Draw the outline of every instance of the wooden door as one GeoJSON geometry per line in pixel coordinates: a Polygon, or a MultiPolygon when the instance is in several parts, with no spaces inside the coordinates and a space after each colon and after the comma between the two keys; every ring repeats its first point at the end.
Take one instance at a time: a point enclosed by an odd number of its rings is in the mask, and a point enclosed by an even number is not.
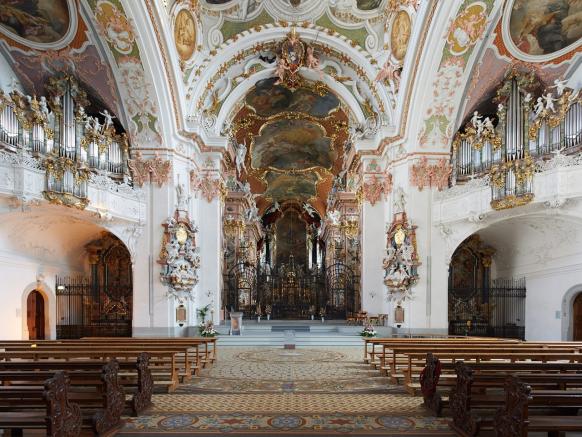
{"type": "Polygon", "coordinates": [[[29,334],[29,340],[38,340],[45,339],[45,316],[44,311],[45,305],[43,296],[39,291],[35,290],[29,294],[27,301],[27,323],[29,334]]]}
{"type": "Polygon", "coordinates": [[[573,341],[582,341],[582,293],[580,293],[575,299],[574,301],[572,315],[573,313],[573,341]]]}

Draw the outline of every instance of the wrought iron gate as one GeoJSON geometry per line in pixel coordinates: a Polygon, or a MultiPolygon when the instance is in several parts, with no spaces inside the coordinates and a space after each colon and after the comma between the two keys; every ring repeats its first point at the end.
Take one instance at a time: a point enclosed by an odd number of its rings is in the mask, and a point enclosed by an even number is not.
{"type": "Polygon", "coordinates": [[[456,335],[488,336],[525,339],[525,305],[526,293],[525,278],[521,279],[494,280],[491,288],[477,288],[449,289],[449,334],[456,335]]]}
{"type": "Polygon", "coordinates": [[[342,263],[338,262],[328,267],[326,273],[326,286],[328,301],[326,313],[330,318],[346,318],[349,313],[355,313],[355,306],[356,290],[353,269],[342,263]]]}
{"type": "Polygon", "coordinates": [[[57,317],[56,326],[58,339],[73,339],[96,336],[105,337],[130,337],[132,333],[132,316],[131,287],[129,296],[120,293],[115,297],[111,298],[92,283],[91,279],[84,277],[56,277],[56,295],[57,317]]]}

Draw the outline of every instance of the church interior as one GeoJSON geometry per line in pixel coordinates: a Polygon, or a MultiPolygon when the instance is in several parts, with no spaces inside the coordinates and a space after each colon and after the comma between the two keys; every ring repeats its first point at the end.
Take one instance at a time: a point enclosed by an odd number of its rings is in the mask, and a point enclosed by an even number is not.
{"type": "Polygon", "coordinates": [[[501,436],[582,436],[582,0],[0,0],[0,435],[103,436],[220,435],[501,436]]]}

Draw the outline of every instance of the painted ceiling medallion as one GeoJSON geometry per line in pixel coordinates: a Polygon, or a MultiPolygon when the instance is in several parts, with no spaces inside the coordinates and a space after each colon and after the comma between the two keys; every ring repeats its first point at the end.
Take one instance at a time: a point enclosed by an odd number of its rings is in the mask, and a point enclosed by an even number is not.
{"type": "Polygon", "coordinates": [[[190,59],[194,52],[196,47],[196,27],[194,18],[190,12],[186,9],[181,9],[176,16],[174,27],[174,37],[176,49],[181,60],[186,61],[190,59]]]}
{"type": "Polygon", "coordinates": [[[580,1],[548,0],[525,1],[521,0],[509,0],[506,6],[503,19],[503,37],[505,43],[514,56],[522,60],[542,62],[557,58],[573,50],[582,44],[582,8],[580,1]]]}
{"type": "Polygon", "coordinates": [[[485,3],[478,1],[466,7],[464,11],[457,16],[451,25],[447,39],[451,54],[458,56],[462,55],[471,47],[475,44],[482,34],[487,24],[487,7],[485,3]]]}
{"type": "Polygon", "coordinates": [[[40,49],[53,49],[65,47],[72,39],[76,31],[77,25],[76,10],[74,0],[38,0],[34,2],[26,0],[1,1],[0,26],[0,32],[17,42],[31,48],[40,49]]]}
{"type": "Polygon", "coordinates": [[[409,15],[405,10],[400,10],[394,19],[391,30],[391,48],[393,55],[398,61],[402,61],[405,57],[412,30],[411,25],[411,20],[409,15]]]}

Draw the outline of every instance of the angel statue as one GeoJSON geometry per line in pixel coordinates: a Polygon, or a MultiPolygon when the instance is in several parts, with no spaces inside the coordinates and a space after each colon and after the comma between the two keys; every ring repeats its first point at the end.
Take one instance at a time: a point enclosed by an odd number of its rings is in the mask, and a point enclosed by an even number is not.
{"type": "Polygon", "coordinates": [[[44,117],[47,118],[48,118],[49,114],[48,103],[45,96],[41,96],[40,99],[39,104],[40,110],[44,117]]]}
{"type": "Polygon", "coordinates": [[[271,206],[266,209],[265,214],[275,213],[277,211],[281,211],[281,209],[280,205],[278,201],[275,201],[271,206]]]}
{"type": "Polygon", "coordinates": [[[399,186],[395,191],[393,205],[394,213],[398,213],[403,212],[405,211],[406,199],[404,190],[399,186]]]}
{"type": "Polygon", "coordinates": [[[338,210],[328,211],[328,218],[332,225],[337,226],[338,226],[340,222],[341,212],[338,210]]]}
{"type": "Polygon", "coordinates": [[[315,55],[313,47],[309,46],[308,45],[306,52],[306,67],[310,69],[312,69],[318,72],[321,80],[323,77],[323,72],[320,67],[320,61],[315,55]]]}
{"type": "Polygon", "coordinates": [[[245,163],[245,160],[247,149],[246,143],[242,143],[238,145],[236,152],[236,163],[237,173],[239,177],[240,177],[242,170],[247,171],[245,163]]]}
{"type": "Polygon", "coordinates": [[[551,93],[548,93],[542,96],[545,101],[545,105],[546,109],[552,112],[555,112],[554,102],[555,100],[552,95],[551,93]]]}
{"type": "Polygon", "coordinates": [[[303,206],[304,211],[312,218],[315,218],[315,216],[317,213],[317,212],[310,204],[306,203],[304,203],[303,206]]]}
{"type": "Polygon", "coordinates": [[[383,82],[388,81],[393,92],[395,95],[399,88],[401,79],[401,67],[390,59],[388,59],[384,65],[380,70],[376,76],[375,81],[379,82],[383,82]]]}
{"type": "Polygon", "coordinates": [[[110,113],[105,108],[102,113],[101,111],[100,114],[104,116],[105,120],[103,126],[103,130],[104,132],[108,130],[113,123],[113,118],[116,118],[110,113]]]}
{"type": "Polygon", "coordinates": [[[549,88],[555,88],[558,96],[561,96],[564,92],[566,87],[567,81],[565,80],[555,79],[554,81],[554,85],[549,88]]]}

